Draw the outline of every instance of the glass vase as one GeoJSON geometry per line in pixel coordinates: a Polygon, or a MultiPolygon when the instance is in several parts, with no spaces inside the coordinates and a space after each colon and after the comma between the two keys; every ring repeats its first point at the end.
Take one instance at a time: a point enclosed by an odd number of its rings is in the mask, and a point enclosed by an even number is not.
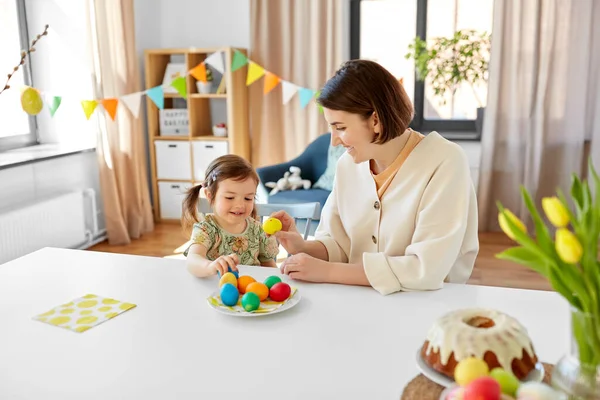
{"type": "Polygon", "coordinates": [[[565,394],[568,400],[600,400],[600,316],[594,314],[584,313],[571,307],[570,342],[570,351],[560,359],[554,368],[551,378],[551,384],[557,390],[565,394]]]}

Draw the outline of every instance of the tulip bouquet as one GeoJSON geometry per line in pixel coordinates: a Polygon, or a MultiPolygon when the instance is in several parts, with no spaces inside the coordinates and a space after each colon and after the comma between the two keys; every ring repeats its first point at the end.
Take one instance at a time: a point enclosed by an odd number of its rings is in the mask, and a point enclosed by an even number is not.
{"type": "Polygon", "coordinates": [[[568,301],[572,308],[572,315],[571,329],[576,355],[582,368],[587,368],[593,376],[600,366],[600,263],[598,259],[598,247],[600,236],[600,179],[590,160],[589,165],[596,193],[593,197],[588,182],[574,175],[571,184],[570,197],[574,207],[572,209],[563,193],[557,190],[557,196],[543,198],[541,204],[544,214],[555,230],[554,237],[538,211],[528,192],[522,187],[521,192],[535,227],[535,235],[530,236],[524,223],[517,218],[512,212],[498,203],[500,227],[506,235],[519,244],[497,255],[498,258],[512,261],[526,266],[536,271],[548,279],[554,289],[568,301]]]}

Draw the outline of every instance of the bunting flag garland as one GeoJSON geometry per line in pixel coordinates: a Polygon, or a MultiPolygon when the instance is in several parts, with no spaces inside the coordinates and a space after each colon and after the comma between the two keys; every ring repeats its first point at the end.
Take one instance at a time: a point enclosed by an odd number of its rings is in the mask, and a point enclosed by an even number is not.
{"type": "Polygon", "coordinates": [[[118,103],[118,99],[112,98],[108,98],[110,99],[105,99],[101,100],[101,103],[103,107],[109,115],[113,121],[115,120],[118,103]]]}
{"type": "Polygon", "coordinates": [[[134,117],[134,118],[138,118],[140,110],[142,92],[126,95],[120,98],[121,102],[127,107],[134,117]]]}
{"type": "Polygon", "coordinates": [[[260,78],[265,74],[265,69],[261,66],[251,61],[250,60],[247,76],[246,85],[248,86],[250,85],[260,78]]]}
{"type": "Polygon", "coordinates": [[[47,105],[51,116],[52,117],[54,116],[61,103],[62,98],[60,97],[62,96],[55,96],[47,95],[46,97],[45,95],[47,105]]]}
{"type": "Polygon", "coordinates": [[[268,71],[267,70],[265,74],[264,87],[264,94],[266,95],[278,85],[280,81],[280,78],[276,75],[268,71]]]}
{"type": "Polygon", "coordinates": [[[146,92],[148,96],[160,110],[164,108],[164,91],[162,87],[163,86],[155,86],[155,87],[148,89],[146,92]]]}
{"type": "MultiPolygon", "coordinates": [[[[186,75],[190,75],[198,81],[206,82],[208,77],[208,66],[224,75],[226,71],[223,51],[218,51],[211,54],[203,61],[187,72],[185,76],[179,76],[175,78],[168,84],[164,82],[160,85],[139,92],[127,94],[116,98],[94,99],[79,100],[85,116],[88,121],[100,103],[113,122],[115,120],[119,103],[129,110],[134,118],[138,118],[140,114],[142,96],[146,94],[159,109],[165,109],[165,87],[173,87],[181,97],[188,99],[187,82],[186,75]]],[[[247,65],[246,86],[250,86],[264,77],[263,88],[263,95],[268,95],[281,84],[282,98],[282,104],[288,104],[297,92],[300,106],[303,110],[313,99],[318,98],[320,91],[300,86],[285,80],[249,58],[239,50],[234,50],[230,67],[231,74],[247,65]]],[[[39,112],[45,103],[52,118],[63,103],[63,96],[42,92],[35,88],[25,86],[22,92],[21,99],[22,107],[25,112],[34,115],[39,112]],[[33,99],[37,93],[38,105],[33,99]],[[31,106],[37,104],[37,108],[31,106]]],[[[319,112],[323,113],[323,108],[317,104],[319,112]]],[[[398,80],[402,83],[402,77],[398,80]]],[[[221,85],[226,81],[222,80],[221,85]]]]}
{"type": "MultiPolygon", "coordinates": [[[[319,104],[317,102],[317,106],[320,113],[323,114],[323,107],[319,104]]],[[[320,96],[321,92],[321,90],[318,90],[315,94],[315,99],[316,99],[320,96]]]]}
{"type": "Polygon", "coordinates": [[[171,82],[171,86],[177,90],[177,91],[183,98],[187,99],[187,90],[186,79],[183,77],[178,77],[173,81],[171,82]]]}
{"type": "Polygon", "coordinates": [[[89,120],[91,116],[96,108],[97,104],[98,104],[96,100],[84,100],[80,102],[82,106],[87,120],[89,120]]]}

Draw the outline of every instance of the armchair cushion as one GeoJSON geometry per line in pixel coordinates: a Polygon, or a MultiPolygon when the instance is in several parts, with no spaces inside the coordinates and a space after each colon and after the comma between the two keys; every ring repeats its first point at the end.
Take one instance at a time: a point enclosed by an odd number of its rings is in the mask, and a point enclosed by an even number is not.
{"type": "Polygon", "coordinates": [[[332,192],[337,162],[338,160],[345,151],[345,149],[342,145],[337,146],[333,146],[329,145],[327,161],[327,166],[324,172],[314,184],[313,187],[327,190],[332,192]]]}

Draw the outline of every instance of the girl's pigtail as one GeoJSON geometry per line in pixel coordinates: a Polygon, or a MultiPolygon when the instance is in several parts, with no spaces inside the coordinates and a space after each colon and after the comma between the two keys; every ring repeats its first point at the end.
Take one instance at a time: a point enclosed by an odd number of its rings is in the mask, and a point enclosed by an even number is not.
{"type": "Polygon", "coordinates": [[[186,196],[183,202],[182,207],[182,220],[181,220],[183,227],[187,230],[192,227],[195,223],[199,222],[198,217],[197,207],[201,189],[203,188],[203,184],[200,184],[193,187],[187,191],[186,196]]]}

